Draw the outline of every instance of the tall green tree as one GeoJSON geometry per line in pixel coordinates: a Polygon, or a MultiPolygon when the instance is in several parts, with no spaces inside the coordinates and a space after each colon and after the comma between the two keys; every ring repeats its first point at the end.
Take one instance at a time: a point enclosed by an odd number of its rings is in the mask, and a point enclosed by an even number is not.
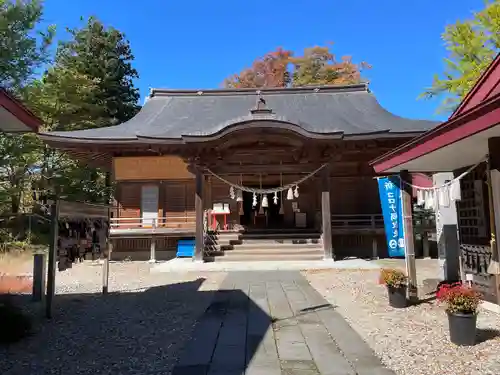
{"type": "Polygon", "coordinates": [[[50,26],[44,30],[37,28],[43,16],[43,1],[39,0],[0,0],[0,86],[12,89],[17,89],[25,84],[43,65],[49,61],[49,50],[55,31],[55,26],[50,26]]]}
{"type": "MultiPolygon", "coordinates": [[[[19,95],[25,85],[29,84],[38,70],[44,66],[50,59],[49,48],[56,28],[52,25],[46,29],[38,28],[43,14],[43,2],[38,0],[0,0],[0,86],[7,88],[19,95]]],[[[6,135],[0,133],[0,210],[16,213],[21,209],[23,198],[30,190],[31,179],[36,172],[35,166],[37,161],[39,143],[33,135],[6,135]]]]}
{"type": "MultiPolygon", "coordinates": [[[[83,27],[76,29],[69,29],[71,40],[61,43],[56,54],[56,65],[58,69],[64,69],[68,71],[75,72],[82,77],[97,81],[98,89],[94,91],[94,95],[87,104],[93,106],[92,120],[82,127],[102,127],[116,124],[126,121],[135,115],[139,109],[138,102],[140,96],[138,90],[134,85],[134,79],[138,78],[138,73],[132,65],[133,56],[129,42],[121,32],[111,27],[106,28],[98,19],[91,16],[83,27]]],[[[75,110],[75,115],[82,116],[81,112],[88,111],[89,107],[83,107],[75,110]]],[[[49,73],[48,80],[53,78],[49,73]]],[[[74,128],[75,124],[69,125],[74,128]]]]}
{"type": "Polygon", "coordinates": [[[445,96],[441,107],[441,111],[449,111],[454,109],[468,93],[491,62],[500,51],[500,0],[494,0],[486,3],[485,8],[478,12],[474,13],[472,18],[464,21],[458,21],[454,24],[447,26],[442,36],[449,54],[445,61],[445,72],[441,75],[435,75],[432,86],[425,91],[423,96],[429,98],[441,95],[445,96]]]}

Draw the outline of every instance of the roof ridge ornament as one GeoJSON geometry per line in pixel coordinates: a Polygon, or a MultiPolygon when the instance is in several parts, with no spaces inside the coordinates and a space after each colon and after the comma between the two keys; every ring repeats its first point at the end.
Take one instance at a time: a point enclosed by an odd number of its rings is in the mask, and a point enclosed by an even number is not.
{"type": "Polygon", "coordinates": [[[254,108],[250,110],[250,111],[252,115],[259,114],[271,114],[273,113],[272,109],[268,108],[267,105],[266,101],[263,97],[262,94],[263,93],[259,90],[256,91],[257,97],[256,104],[254,108]]]}

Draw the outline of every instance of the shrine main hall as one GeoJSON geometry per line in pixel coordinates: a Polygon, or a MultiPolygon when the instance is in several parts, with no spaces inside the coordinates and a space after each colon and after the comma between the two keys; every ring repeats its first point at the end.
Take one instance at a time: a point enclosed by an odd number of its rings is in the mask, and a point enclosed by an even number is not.
{"type": "Polygon", "coordinates": [[[40,137],[51,146],[66,151],[82,162],[110,172],[116,184],[111,234],[115,243],[113,257],[166,259],[174,257],[181,241],[194,243],[193,258],[197,260],[287,260],[386,256],[387,251],[377,185],[374,172],[369,162],[437,125],[434,121],[408,119],[390,113],[381,106],[366,84],[357,85],[261,89],[174,90],[153,89],[142,108],[135,117],[119,125],[76,131],[40,133],[40,137]]]}

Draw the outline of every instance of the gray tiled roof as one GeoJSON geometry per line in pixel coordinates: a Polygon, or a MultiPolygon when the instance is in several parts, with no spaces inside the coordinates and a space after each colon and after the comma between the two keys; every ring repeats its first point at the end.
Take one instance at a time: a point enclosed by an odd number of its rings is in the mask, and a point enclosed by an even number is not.
{"type": "Polygon", "coordinates": [[[274,120],[286,124],[291,124],[306,133],[320,135],[336,134],[353,135],[379,132],[410,133],[423,132],[437,125],[435,121],[413,120],[400,117],[386,111],[369,91],[366,85],[341,86],[274,89],[264,89],[259,91],[255,89],[188,90],[152,90],[150,97],[137,115],[129,121],[116,126],[78,131],[45,133],[44,135],[75,139],[100,140],[134,140],[142,137],[153,138],[178,139],[189,136],[206,136],[213,135],[233,125],[259,120],[274,120]],[[251,110],[255,108],[259,92],[272,114],[252,115],[251,110]]]}

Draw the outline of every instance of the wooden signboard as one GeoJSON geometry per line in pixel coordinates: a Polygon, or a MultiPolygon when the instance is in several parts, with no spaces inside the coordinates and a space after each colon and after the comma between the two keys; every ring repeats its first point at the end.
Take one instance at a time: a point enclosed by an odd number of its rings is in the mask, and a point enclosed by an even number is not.
{"type": "Polygon", "coordinates": [[[151,180],[165,180],[188,179],[194,178],[194,175],[188,171],[187,164],[181,158],[174,156],[148,156],[144,157],[118,157],[114,158],[114,176],[116,181],[151,180]]]}

